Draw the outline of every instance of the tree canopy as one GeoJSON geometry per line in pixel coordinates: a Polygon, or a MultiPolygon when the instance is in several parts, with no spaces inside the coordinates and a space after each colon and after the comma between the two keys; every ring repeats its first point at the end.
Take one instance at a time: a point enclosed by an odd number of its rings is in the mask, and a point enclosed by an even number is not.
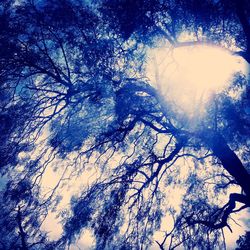
{"type": "MultiPolygon", "coordinates": [[[[95,240],[95,249],[148,249],[154,242],[160,250],[173,249],[181,246],[187,249],[225,249],[224,228],[232,230],[233,214],[250,207],[249,122],[250,102],[248,75],[236,73],[226,89],[210,96],[202,116],[190,117],[179,109],[171,99],[166,98],[157,86],[147,76],[148,55],[151,50],[163,45],[171,51],[181,47],[193,47],[203,45],[218,47],[245,60],[246,64],[250,64],[250,3],[246,0],[150,0],[18,0],[5,0],[0,5],[0,164],[1,182],[0,195],[2,211],[0,218],[0,249],[64,249],[75,242],[85,229],[92,230],[95,240]],[[50,211],[57,212],[63,226],[63,231],[59,239],[51,239],[42,227],[50,211]],[[89,180],[80,182],[81,187],[72,197],[68,208],[58,209],[66,186],[73,180],[82,181],[81,177],[89,180]],[[57,180],[53,188],[47,190],[44,186],[48,180],[46,174],[50,169],[54,170],[57,180]],[[178,206],[173,204],[173,192],[179,193],[178,206]],[[161,232],[157,238],[155,232],[161,232]]],[[[247,244],[242,238],[239,246],[247,244]]]]}

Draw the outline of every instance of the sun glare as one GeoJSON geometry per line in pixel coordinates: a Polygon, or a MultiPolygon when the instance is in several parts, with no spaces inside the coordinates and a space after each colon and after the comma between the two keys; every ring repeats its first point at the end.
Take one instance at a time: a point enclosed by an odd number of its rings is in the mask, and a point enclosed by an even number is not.
{"type": "Polygon", "coordinates": [[[165,98],[175,104],[179,109],[188,114],[193,114],[197,111],[197,107],[201,108],[207,102],[211,95],[218,93],[224,89],[229,85],[234,73],[241,71],[244,72],[246,67],[245,63],[237,57],[232,55],[225,50],[215,47],[202,45],[198,46],[181,47],[173,49],[162,48],[152,49],[149,53],[149,57],[147,69],[147,76],[165,98]]]}

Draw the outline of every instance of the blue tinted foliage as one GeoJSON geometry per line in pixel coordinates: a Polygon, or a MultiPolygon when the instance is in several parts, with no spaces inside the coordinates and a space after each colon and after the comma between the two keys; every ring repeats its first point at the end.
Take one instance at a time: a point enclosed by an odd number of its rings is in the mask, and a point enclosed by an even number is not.
{"type": "MultiPolygon", "coordinates": [[[[249,79],[242,73],[236,74],[229,87],[216,95],[211,95],[201,119],[192,119],[186,114],[181,114],[176,103],[163,97],[158,85],[146,77],[149,49],[166,46],[170,58],[174,59],[174,48],[207,44],[220,47],[250,63],[250,5],[248,1],[154,0],[95,0],[91,1],[65,0],[25,0],[19,1],[7,0],[0,3],[0,174],[6,185],[0,186],[0,249],[12,250],[65,249],[74,245],[87,228],[93,233],[96,250],[117,249],[121,250],[146,249],[157,246],[162,250],[179,248],[190,249],[225,249],[223,228],[233,229],[231,218],[233,214],[250,206],[249,128],[249,79]],[[63,232],[54,240],[44,232],[44,223],[59,207],[63,206],[62,218],[63,232]],[[64,201],[64,191],[74,192],[79,181],[82,188],[71,199],[69,206],[61,205],[64,201]]],[[[238,241],[240,247],[246,246],[248,234],[238,241]]],[[[155,79],[160,77],[159,72],[155,72],[155,79]]],[[[165,70],[172,69],[170,64],[165,70]]]]}
{"type": "Polygon", "coordinates": [[[91,218],[92,213],[94,212],[92,207],[91,206],[91,201],[83,199],[74,203],[76,203],[75,205],[72,201],[73,213],[73,217],[67,221],[67,222],[64,227],[65,234],[68,239],[70,242],[74,242],[75,238],[79,235],[83,228],[87,227],[91,218]]]}

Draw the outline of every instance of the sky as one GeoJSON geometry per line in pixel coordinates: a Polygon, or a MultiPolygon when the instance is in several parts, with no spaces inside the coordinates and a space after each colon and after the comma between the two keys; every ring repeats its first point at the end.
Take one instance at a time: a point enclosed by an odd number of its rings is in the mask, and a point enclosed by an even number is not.
{"type": "Polygon", "coordinates": [[[220,48],[211,46],[200,45],[193,47],[194,46],[181,47],[174,49],[164,46],[150,50],[149,52],[147,64],[147,76],[165,98],[176,104],[184,113],[191,115],[196,111],[197,106],[207,108],[204,105],[211,95],[219,93],[229,86],[235,72],[241,72],[247,75],[247,63],[240,57],[231,55],[228,51],[220,48]]]}
{"type": "MultiPolygon", "coordinates": [[[[180,110],[191,117],[197,114],[197,106],[201,116],[206,107],[207,102],[212,94],[217,94],[229,85],[232,76],[235,72],[240,71],[247,74],[247,67],[245,62],[238,57],[233,56],[224,50],[209,46],[200,46],[196,48],[179,48],[170,50],[163,46],[163,47],[153,49],[149,51],[147,65],[147,77],[166,99],[171,99],[171,101],[176,103],[180,110]]],[[[63,199],[59,206],[59,210],[69,206],[70,202],[70,198],[73,194],[77,194],[79,188],[88,183],[89,179],[94,177],[95,173],[89,171],[87,177],[85,172],[84,176],[71,178],[69,186],[60,191],[63,195],[63,199]]],[[[228,249],[234,249],[235,243],[239,236],[243,234],[246,227],[242,221],[248,216],[245,210],[235,216],[236,219],[242,226],[233,225],[233,234],[226,228],[225,232],[228,249]]],[[[49,232],[49,236],[53,239],[60,237],[62,230],[59,220],[56,216],[56,213],[50,213],[43,225],[43,229],[49,232]]],[[[63,169],[55,171],[50,167],[46,172],[43,178],[43,185],[44,190],[49,190],[55,186],[62,173],[63,169]]],[[[77,243],[71,246],[72,250],[81,248],[85,250],[90,249],[93,244],[94,240],[90,231],[85,230],[77,243]]],[[[172,202],[177,208],[181,201],[182,190],[176,190],[173,190],[172,202]]],[[[154,244],[150,250],[158,249],[158,247],[154,244]]],[[[158,238],[160,234],[154,236],[158,238]]],[[[183,249],[181,247],[176,249],[183,249]]]]}

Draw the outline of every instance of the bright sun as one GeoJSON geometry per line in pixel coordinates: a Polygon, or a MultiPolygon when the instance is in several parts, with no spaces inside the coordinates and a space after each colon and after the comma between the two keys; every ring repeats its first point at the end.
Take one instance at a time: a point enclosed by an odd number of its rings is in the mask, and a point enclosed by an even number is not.
{"type": "Polygon", "coordinates": [[[169,50],[166,48],[162,48],[152,49],[149,53],[149,57],[147,69],[147,75],[149,79],[158,89],[165,98],[175,104],[179,109],[188,114],[192,114],[197,112],[197,107],[204,107],[204,104],[212,94],[218,93],[228,86],[233,75],[235,73],[239,71],[245,71],[246,65],[237,57],[232,55],[225,50],[216,47],[200,45],[201,46],[185,47],[181,47],[169,50]]]}

